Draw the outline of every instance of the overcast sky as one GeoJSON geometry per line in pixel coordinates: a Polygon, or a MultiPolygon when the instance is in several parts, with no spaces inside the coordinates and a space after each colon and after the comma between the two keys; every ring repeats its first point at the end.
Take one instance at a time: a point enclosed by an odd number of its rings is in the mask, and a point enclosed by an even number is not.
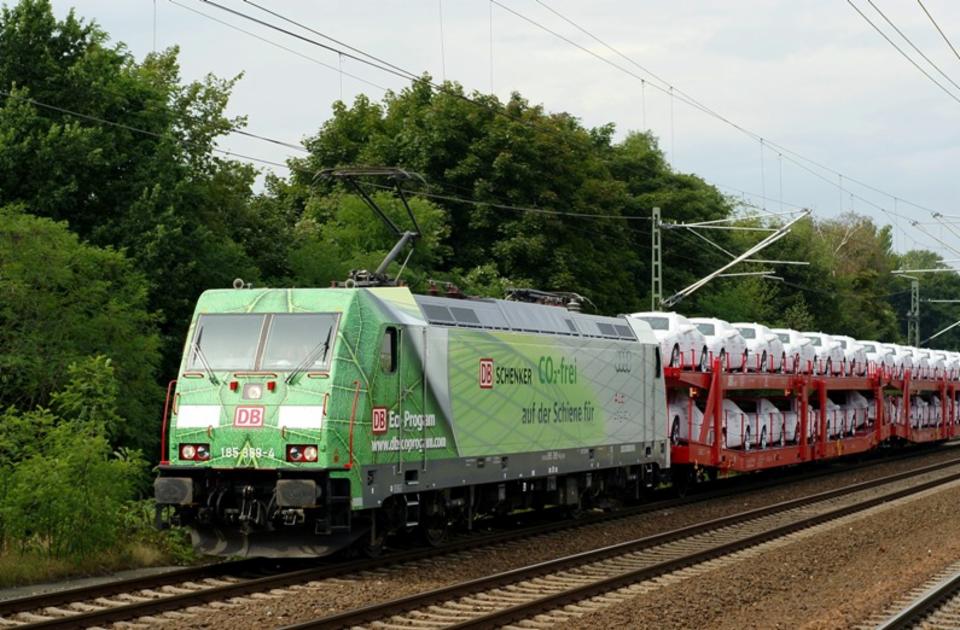
{"type": "MultiPolygon", "coordinates": [[[[911,202],[958,218],[960,105],[907,62],[844,0],[644,0],[640,1],[496,0],[649,81],[644,89],[640,80],[561,40],[487,0],[298,1],[260,0],[263,4],[332,37],[403,68],[459,81],[470,90],[493,91],[503,99],[515,90],[552,111],[569,111],[589,126],[615,122],[620,137],[629,130],[652,129],[676,169],[694,174],[772,211],[803,205],[824,218],[852,208],[891,225],[895,220],[856,195],[894,212],[894,199],[853,183],[850,177],[898,197],[896,247],[902,251],[918,244],[954,259],[960,256],[934,239],[960,249],[960,238],[911,202]],[[810,165],[825,181],[800,168],[777,150],[694,108],[652,87],[662,84],[631,61],[738,125],[845,176],[841,177],[810,165]],[[629,57],[625,61],[547,9],[552,8],[629,57]]],[[[231,113],[249,115],[249,131],[295,142],[315,132],[330,115],[332,101],[365,93],[378,100],[383,90],[339,73],[336,54],[242,20],[198,0],[176,1],[290,48],[315,60],[310,61],[163,0],[52,0],[59,15],[74,5],[81,16],[95,19],[117,40],[125,42],[138,59],[155,47],[180,46],[184,79],[196,79],[209,72],[225,77],[245,73],[231,100],[231,113]]],[[[915,0],[872,0],[951,79],[960,84],[960,63],[915,0]]],[[[960,1],[922,0],[954,45],[960,47],[960,1]]],[[[264,142],[233,136],[220,143],[225,148],[280,162],[295,151],[264,142]]],[[[402,79],[345,58],[342,71],[395,91],[406,85],[402,79]]],[[[854,2],[913,57],[923,62],[865,0],[854,2]]],[[[217,0],[226,5],[264,19],[277,21],[241,0],[217,0]]],[[[927,65],[928,71],[960,99],[960,91],[927,65]]]]}

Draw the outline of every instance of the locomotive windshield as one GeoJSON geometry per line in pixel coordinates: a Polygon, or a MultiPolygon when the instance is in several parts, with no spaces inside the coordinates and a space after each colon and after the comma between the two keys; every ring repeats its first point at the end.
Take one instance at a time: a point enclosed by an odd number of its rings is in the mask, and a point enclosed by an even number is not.
{"type": "Polygon", "coordinates": [[[206,361],[210,370],[251,370],[255,368],[255,361],[265,315],[231,314],[218,314],[214,315],[200,315],[189,351],[188,370],[202,370],[206,361]]]}
{"type": "Polygon", "coordinates": [[[303,363],[302,369],[317,369],[325,367],[330,356],[329,348],[323,349],[326,341],[332,342],[333,338],[332,332],[336,323],[336,316],[332,314],[279,314],[272,316],[272,321],[266,338],[261,365],[261,369],[280,370],[291,370],[303,363]]]}
{"type": "Polygon", "coordinates": [[[339,315],[326,313],[278,314],[201,314],[196,326],[194,337],[189,349],[188,370],[202,370],[206,361],[210,370],[265,370],[288,371],[296,369],[317,369],[327,367],[332,354],[326,344],[333,345],[339,315]]]}

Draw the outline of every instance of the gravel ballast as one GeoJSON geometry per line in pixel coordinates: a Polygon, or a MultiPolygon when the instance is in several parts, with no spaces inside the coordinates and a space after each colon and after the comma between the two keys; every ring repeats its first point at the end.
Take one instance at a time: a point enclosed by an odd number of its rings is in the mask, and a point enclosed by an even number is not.
{"type": "Polygon", "coordinates": [[[960,558],[960,518],[956,518],[960,499],[960,487],[955,486],[853,519],[800,540],[633,598],[566,624],[568,628],[587,629],[620,627],[670,629],[702,628],[721,629],[763,628],[800,628],[809,630],[852,628],[887,607],[905,593],[960,558]]]}
{"type": "MultiPolygon", "coordinates": [[[[955,458],[958,452],[951,449],[910,459],[803,481],[797,481],[735,497],[725,497],[605,523],[422,561],[288,589],[271,599],[240,600],[228,609],[197,611],[188,619],[177,620],[164,625],[169,628],[218,628],[227,626],[240,617],[247,623],[270,627],[295,623],[365,605],[432,589],[533,563],[645,536],[794,498],[955,458]]],[[[849,535],[851,545],[858,540],[859,536],[849,535]]],[[[807,550],[806,554],[818,557],[820,553],[807,550]]],[[[710,627],[699,623],[686,627],[710,627]]]]}

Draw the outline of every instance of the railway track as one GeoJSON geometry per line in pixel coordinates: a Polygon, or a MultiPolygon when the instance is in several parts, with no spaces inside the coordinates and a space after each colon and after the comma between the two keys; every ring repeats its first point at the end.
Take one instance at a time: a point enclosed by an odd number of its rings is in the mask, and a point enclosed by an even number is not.
{"type": "Polygon", "coordinates": [[[696,567],[784,536],[960,479],[960,463],[952,462],[910,471],[729,516],[664,533],[569,556],[321,618],[291,626],[284,630],[296,630],[356,627],[395,628],[489,628],[521,623],[526,627],[553,627],[579,613],[593,609],[580,603],[625,588],[637,589],[647,582],[696,567]]]}
{"type": "Polygon", "coordinates": [[[743,483],[744,477],[730,479],[726,485],[687,497],[666,499],[610,513],[592,514],[576,520],[551,521],[517,529],[464,536],[438,548],[427,549],[421,548],[390,553],[380,558],[321,563],[292,570],[284,570],[281,565],[252,559],[182,569],[157,575],[53,592],[0,602],[0,627],[49,628],[65,626],[86,627],[151,616],[202,605],[218,605],[233,598],[276,591],[273,595],[283,595],[277,589],[423,559],[427,557],[443,555],[596,524],[787,483],[875,466],[932,452],[924,450],[837,469],[833,466],[799,476],[743,483]]]}
{"type": "Polygon", "coordinates": [[[960,563],[955,563],[936,576],[926,584],[912,593],[907,601],[899,603],[895,612],[878,623],[872,623],[861,627],[879,630],[905,630],[913,628],[936,629],[948,630],[960,627],[960,563]]]}

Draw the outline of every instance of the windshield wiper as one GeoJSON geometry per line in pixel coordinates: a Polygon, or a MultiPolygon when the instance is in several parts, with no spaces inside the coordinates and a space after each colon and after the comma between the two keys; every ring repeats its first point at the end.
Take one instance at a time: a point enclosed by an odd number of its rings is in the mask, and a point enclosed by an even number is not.
{"type": "Polygon", "coordinates": [[[220,384],[215,374],[209,364],[200,346],[200,342],[203,333],[203,329],[201,329],[194,339],[193,345],[193,349],[197,358],[199,358],[212,384],[216,385],[220,384]]]}
{"type": "Polygon", "coordinates": [[[318,359],[322,365],[328,351],[332,332],[332,326],[328,331],[325,341],[317,345],[290,373],[285,380],[285,383],[290,384],[297,375],[318,359]],[[315,357],[322,349],[322,354],[316,360],[315,357]]]}

